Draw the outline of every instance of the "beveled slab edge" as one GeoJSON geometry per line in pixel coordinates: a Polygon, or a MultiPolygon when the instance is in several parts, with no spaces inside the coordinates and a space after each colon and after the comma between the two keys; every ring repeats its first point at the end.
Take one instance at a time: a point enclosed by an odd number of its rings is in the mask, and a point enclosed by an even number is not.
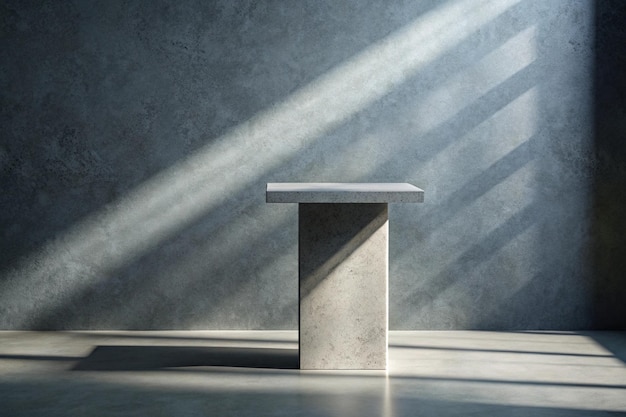
{"type": "Polygon", "coordinates": [[[266,203],[273,203],[420,203],[424,201],[424,190],[408,183],[268,183],[266,189],[266,203]]]}

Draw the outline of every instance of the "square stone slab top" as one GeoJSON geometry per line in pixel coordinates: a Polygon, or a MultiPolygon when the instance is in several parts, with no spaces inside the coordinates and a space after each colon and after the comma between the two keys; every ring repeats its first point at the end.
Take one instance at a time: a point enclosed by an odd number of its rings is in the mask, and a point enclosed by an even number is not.
{"type": "Polygon", "coordinates": [[[421,203],[424,199],[424,190],[408,183],[268,183],[266,191],[266,203],[273,203],[421,203]]]}

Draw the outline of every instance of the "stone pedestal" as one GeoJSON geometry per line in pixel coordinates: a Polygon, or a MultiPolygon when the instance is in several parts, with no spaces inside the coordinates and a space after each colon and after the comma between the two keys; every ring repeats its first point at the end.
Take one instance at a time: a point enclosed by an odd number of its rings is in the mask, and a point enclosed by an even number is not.
{"type": "Polygon", "coordinates": [[[387,356],[388,288],[388,213],[387,203],[349,204],[324,204],[308,203],[299,205],[299,232],[300,368],[305,369],[385,369],[387,356]]]}
{"type": "Polygon", "coordinates": [[[388,306],[388,202],[423,202],[423,191],[409,184],[280,183],[267,185],[266,202],[299,203],[299,336],[301,369],[387,369],[388,306]]]}

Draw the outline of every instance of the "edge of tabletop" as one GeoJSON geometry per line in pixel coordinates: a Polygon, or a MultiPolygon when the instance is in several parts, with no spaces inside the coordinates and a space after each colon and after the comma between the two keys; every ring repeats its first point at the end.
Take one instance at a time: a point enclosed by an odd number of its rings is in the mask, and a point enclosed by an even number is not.
{"type": "Polygon", "coordinates": [[[292,183],[266,183],[266,203],[395,203],[420,203],[424,201],[424,191],[409,183],[292,183]]]}

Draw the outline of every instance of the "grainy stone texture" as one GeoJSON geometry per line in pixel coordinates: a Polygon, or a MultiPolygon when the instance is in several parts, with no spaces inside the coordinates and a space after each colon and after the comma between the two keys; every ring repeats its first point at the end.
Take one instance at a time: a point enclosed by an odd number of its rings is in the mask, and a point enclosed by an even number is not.
{"type": "Polygon", "coordinates": [[[424,194],[422,190],[408,183],[269,183],[266,190],[266,202],[271,203],[386,203],[390,202],[401,203],[412,203],[423,202],[424,194]]]}
{"type": "Polygon", "coordinates": [[[390,209],[390,325],[392,329],[560,329],[626,326],[624,267],[624,101],[623,6],[620,2],[552,0],[370,0],[277,2],[249,0],[59,1],[5,0],[0,3],[0,329],[296,329],[298,321],[297,207],[265,205],[266,182],[410,182],[429,192],[425,205],[393,205],[390,209]],[[601,7],[601,44],[594,44],[595,4],[601,7]],[[602,94],[593,94],[593,64],[600,64],[602,94]],[[602,128],[600,142],[594,143],[594,128],[602,128]],[[594,97],[600,103],[594,119],[594,97]]]}
{"type": "Polygon", "coordinates": [[[300,368],[305,369],[386,369],[387,356],[388,303],[388,208],[386,203],[373,204],[299,204],[299,270],[300,316],[299,336],[300,352],[300,368]]]}

